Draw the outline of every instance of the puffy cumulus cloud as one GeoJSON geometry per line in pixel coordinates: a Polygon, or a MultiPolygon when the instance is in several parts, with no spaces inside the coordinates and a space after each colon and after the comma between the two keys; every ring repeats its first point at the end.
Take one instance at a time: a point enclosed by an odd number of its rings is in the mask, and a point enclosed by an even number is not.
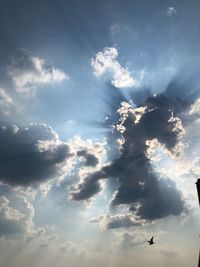
{"type": "Polygon", "coordinates": [[[75,163],[80,162],[80,158],[81,156],[84,160],[84,165],[87,167],[97,167],[101,166],[106,159],[106,149],[107,143],[105,139],[98,141],[100,140],[83,139],[79,136],[74,137],[68,141],[68,143],[74,156],[73,162],[75,163]],[[91,157],[92,159],[89,158],[91,157]]]}
{"type": "Polygon", "coordinates": [[[167,8],[166,14],[170,17],[171,17],[177,14],[177,10],[173,7],[171,6],[167,8]]]}
{"type": "Polygon", "coordinates": [[[90,220],[90,223],[96,223],[100,226],[107,229],[112,229],[125,228],[129,228],[135,226],[141,226],[142,222],[142,221],[137,220],[130,214],[122,214],[112,215],[108,214],[108,215],[101,216],[97,218],[94,218],[90,220]]]}
{"type": "Polygon", "coordinates": [[[112,73],[113,77],[111,81],[112,85],[113,85],[118,88],[123,88],[137,86],[138,82],[132,77],[130,71],[126,68],[122,67],[118,61],[117,62],[118,53],[117,49],[113,47],[107,47],[102,51],[104,52],[101,51],[96,54],[95,58],[92,58],[91,63],[92,68],[93,66],[94,72],[94,73],[97,77],[102,75],[108,71],[112,73]]]}
{"type": "Polygon", "coordinates": [[[37,206],[38,196],[38,191],[33,188],[11,187],[4,184],[0,184],[0,237],[4,237],[4,241],[8,239],[13,241],[17,240],[17,243],[22,245],[23,244],[30,246],[38,247],[42,248],[46,248],[53,245],[58,238],[57,231],[56,227],[46,224],[38,224],[38,213],[40,213],[40,207],[37,206]]]}
{"type": "Polygon", "coordinates": [[[15,90],[20,93],[27,93],[34,94],[36,88],[43,85],[54,83],[59,83],[69,78],[69,76],[61,70],[57,68],[47,66],[42,58],[34,56],[24,52],[22,52],[17,55],[8,69],[8,73],[13,83],[15,90]]]}
{"type": "Polygon", "coordinates": [[[19,192],[13,192],[9,191],[9,196],[3,195],[0,196],[0,236],[5,236],[9,237],[14,236],[17,234],[21,234],[27,236],[31,236],[33,235],[37,232],[34,228],[33,220],[34,214],[34,209],[32,204],[28,201],[27,197],[19,192]]]}
{"type": "Polygon", "coordinates": [[[121,155],[116,159],[112,160],[110,164],[104,165],[101,169],[96,172],[90,173],[77,187],[76,196],[81,196],[77,200],[90,198],[100,191],[100,187],[98,183],[103,179],[115,179],[118,184],[118,189],[114,192],[111,204],[112,206],[127,205],[134,215],[140,219],[149,220],[153,220],[165,217],[169,215],[180,215],[184,209],[184,200],[183,202],[181,191],[177,189],[175,182],[166,176],[156,173],[152,167],[148,152],[149,145],[148,141],[155,140],[163,146],[174,156],[177,152],[176,148],[180,141],[183,135],[183,128],[181,119],[178,117],[179,111],[183,109],[185,104],[177,99],[173,100],[163,95],[159,95],[147,98],[144,104],[136,108],[129,103],[123,102],[120,108],[118,108],[119,117],[119,121],[114,124],[114,129],[121,134],[121,155]]]}
{"type": "Polygon", "coordinates": [[[9,126],[1,124],[0,129],[0,179],[3,183],[13,185],[26,186],[43,182],[58,175],[58,171],[61,165],[65,163],[67,158],[71,156],[68,145],[59,140],[58,136],[52,129],[52,128],[44,124],[32,124],[27,127],[19,127],[15,125],[11,125],[9,126]]]}
{"type": "Polygon", "coordinates": [[[19,211],[9,206],[9,200],[4,196],[0,196],[0,228],[1,230],[0,235],[7,235],[15,233],[19,233],[22,232],[22,225],[20,224],[22,217],[23,219],[23,214],[19,211]]]}

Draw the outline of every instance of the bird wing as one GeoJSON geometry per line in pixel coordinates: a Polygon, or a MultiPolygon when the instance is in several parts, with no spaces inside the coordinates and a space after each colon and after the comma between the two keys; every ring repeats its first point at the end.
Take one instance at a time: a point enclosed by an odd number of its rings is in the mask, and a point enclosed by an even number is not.
{"type": "Polygon", "coordinates": [[[154,238],[153,236],[150,240],[151,244],[153,242],[153,238],[154,238]]]}

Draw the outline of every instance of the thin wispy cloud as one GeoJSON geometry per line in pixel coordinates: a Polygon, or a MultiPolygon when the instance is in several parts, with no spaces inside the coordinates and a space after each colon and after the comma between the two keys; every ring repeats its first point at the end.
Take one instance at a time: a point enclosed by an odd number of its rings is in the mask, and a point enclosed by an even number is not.
{"type": "Polygon", "coordinates": [[[0,88],[0,104],[4,105],[5,104],[11,104],[13,101],[12,97],[7,93],[6,92],[3,88],[0,88]]]}
{"type": "Polygon", "coordinates": [[[0,112],[1,112],[6,115],[9,115],[10,113],[10,107],[13,103],[13,98],[7,93],[5,89],[1,88],[0,89],[0,112]]]}
{"type": "Polygon", "coordinates": [[[168,8],[166,12],[166,14],[170,17],[175,16],[177,14],[177,10],[172,6],[168,7],[168,8]]]}

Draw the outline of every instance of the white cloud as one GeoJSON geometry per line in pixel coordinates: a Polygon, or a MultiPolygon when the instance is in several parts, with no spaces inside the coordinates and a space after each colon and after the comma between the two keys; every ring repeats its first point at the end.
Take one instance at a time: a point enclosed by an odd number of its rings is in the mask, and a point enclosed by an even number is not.
{"type": "Polygon", "coordinates": [[[23,219],[23,214],[19,211],[9,206],[9,202],[11,202],[4,196],[0,196],[0,212],[3,213],[6,220],[12,220],[19,221],[22,217],[23,219]]]}
{"type": "Polygon", "coordinates": [[[13,191],[10,195],[11,201],[5,196],[1,196],[0,199],[0,236],[5,236],[14,234],[18,233],[19,234],[25,234],[29,236],[33,234],[35,232],[33,223],[34,211],[33,205],[29,202],[25,196],[21,195],[19,191],[15,194],[13,191]]]}
{"type": "Polygon", "coordinates": [[[91,171],[92,168],[93,172],[95,170],[100,170],[103,165],[107,159],[106,148],[107,143],[105,139],[101,140],[98,140],[94,141],[90,139],[81,139],[81,137],[77,136],[76,136],[67,142],[70,148],[70,151],[73,156],[72,157],[68,159],[66,172],[69,174],[73,171],[74,171],[74,168],[78,162],[82,162],[81,157],[77,157],[78,150],[79,151],[80,151],[84,150],[93,155],[98,159],[98,162],[96,166],[82,166],[80,169],[80,165],[78,171],[80,177],[85,176],[91,171]]]}
{"type": "Polygon", "coordinates": [[[74,127],[77,123],[77,121],[73,120],[70,120],[66,121],[65,125],[69,127],[74,127]]]}
{"type": "Polygon", "coordinates": [[[168,6],[167,12],[166,12],[169,17],[171,17],[177,14],[177,11],[174,7],[170,6],[169,8],[168,6]]]}
{"type": "Polygon", "coordinates": [[[13,101],[13,99],[6,93],[4,89],[0,88],[0,104],[4,103],[5,104],[11,104],[13,101]]]}
{"type": "Polygon", "coordinates": [[[96,54],[95,58],[92,58],[91,62],[91,66],[92,66],[94,70],[94,74],[98,77],[104,74],[108,71],[112,73],[113,75],[111,82],[115,87],[119,88],[132,87],[138,85],[138,83],[131,75],[130,71],[126,68],[122,67],[118,61],[117,62],[118,53],[117,49],[113,47],[107,47],[102,51],[104,52],[101,51],[96,54]]]}
{"type": "Polygon", "coordinates": [[[13,61],[11,66],[8,69],[8,73],[12,80],[15,90],[20,93],[27,93],[34,92],[37,86],[41,86],[47,84],[55,83],[59,83],[67,79],[69,79],[69,76],[61,70],[57,68],[50,66],[52,67],[47,67],[44,60],[41,58],[37,57],[27,54],[22,54],[13,61]]]}
{"type": "Polygon", "coordinates": [[[122,244],[125,249],[128,249],[126,248],[140,245],[147,243],[147,233],[143,230],[138,231],[138,230],[139,229],[135,230],[132,229],[131,233],[126,231],[122,235],[123,240],[122,244]]]}
{"type": "Polygon", "coordinates": [[[3,113],[8,115],[10,112],[9,108],[10,106],[13,102],[13,100],[11,96],[7,94],[7,92],[2,88],[0,88],[0,102],[1,112],[3,112],[3,113]]]}
{"type": "Polygon", "coordinates": [[[189,115],[195,115],[199,117],[200,115],[200,98],[198,98],[191,107],[190,112],[189,110],[189,115]]]}

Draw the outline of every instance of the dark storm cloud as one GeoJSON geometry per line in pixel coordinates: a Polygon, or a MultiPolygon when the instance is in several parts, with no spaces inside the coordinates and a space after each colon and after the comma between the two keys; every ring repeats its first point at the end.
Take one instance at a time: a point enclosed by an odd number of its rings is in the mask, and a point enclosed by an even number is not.
{"type": "Polygon", "coordinates": [[[127,228],[135,226],[140,226],[141,224],[141,222],[139,221],[135,221],[133,217],[129,214],[119,214],[115,215],[108,215],[102,216],[95,218],[91,219],[90,222],[91,223],[101,224],[102,223],[105,225],[106,229],[114,229],[123,228],[127,228]]]}
{"type": "Polygon", "coordinates": [[[123,227],[127,228],[135,226],[137,226],[142,225],[138,222],[136,222],[131,219],[130,216],[126,215],[118,215],[114,216],[111,216],[108,221],[106,227],[108,228],[106,229],[110,229],[125,228],[123,227]]]}
{"type": "Polygon", "coordinates": [[[176,122],[170,119],[177,106],[176,100],[174,103],[166,97],[159,95],[160,96],[148,98],[145,105],[147,107],[145,112],[140,119],[139,123],[135,123],[135,117],[130,111],[123,125],[126,129],[123,134],[124,142],[122,149],[122,154],[120,158],[114,161],[103,169],[107,177],[115,177],[119,179],[120,185],[118,190],[112,202],[112,205],[129,204],[133,210],[134,210],[138,203],[139,207],[136,212],[142,219],[147,219],[151,220],[161,218],[171,214],[178,215],[183,211],[183,203],[180,191],[176,189],[175,183],[173,183],[170,179],[158,177],[154,172],[151,166],[149,158],[147,156],[147,148],[146,141],[156,139],[170,151],[174,149],[179,139],[180,130],[176,128],[176,122]]]}
{"type": "Polygon", "coordinates": [[[144,191],[141,196],[140,205],[141,205],[137,211],[137,215],[138,215],[142,218],[150,220],[152,220],[170,215],[180,215],[180,214],[183,210],[183,202],[181,194],[181,191],[176,188],[176,185],[171,179],[167,178],[156,179],[155,175],[154,177],[149,177],[149,181],[144,183],[146,183],[146,185],[144,191]]]}
{"type": "Polygon", "coordinates": [[[179,134],[178,130],[174,130],[176,125],[176,121],[170,121],[172,114],[175,110],[179,104],[178,100],[173,103],[166,97],[159,95],[160,96],[148,98],[145,104],[147,105],[147,112],[144,113],[139,123],[136,127],[133,126],[134,122],[129,119],[125,124],[125,127],[128,128],[130,127],[130,131],[126,131],[124,135],[129,140],[133,141],[133,135],[139,139],[137,140],[142,139],[138,137],[142,134],[143,140],[140,141],[144,142],[144,140],[151,140],[155,138],[161,143],[163,144],[170,150],[175,147],[178,140],[179,134]]]}
{"type": "Polygon", "coordinates": [[[87,166],[95,167],[98,163],[98,160],[96,156],[90,153],[89,153],[85,150],[81,150],[77,152],[77,156],[79,157],[83,157],[85,158],[85,162],[84,165],[87,166]]]}
{"type": "Polygon", "coordinates": [[[81,182],[73,188],[71,192],[71,196],[73,200],[86,200],[98,193],[103,189],[99,180],[105,177],[105,174],[101,171],[97,171],[89,175],[85,178],[83,182],[81,182]]]}
{"type": "MultiPolygon", "coordinates": [[[[114,195],[111,205],[114,206],[122,204],[128,204],[131,211],[135,213],[141,219],[152,220],[161,218],[170,215],[180,215],[184,208],[181,192],[176,188],[176,184],[170,179],[155,173],[152,168],[150,160],[147,154],[148,146],[145,141],[156,139],[169,151],[173,154],[183,129],[177,127],[177,121],[176,117],[187,107],[186,103],[179,99],[171,99],[164,95],[158,95],[156,96],[148,97],[142,106],[147,108],[143,112],[139,121],[136,120],[136,115],[131,110],[127,111],[125,120],[120,122],[125,130],[122,134],[124,142],[122,146],[120,158],[112,160],[111,164],[105,166],[98,172],[94,174],[94,178],[92,174],[80,183],[73,198],[77,200],[90,198],[100,191],[98,184],[99,179],[107,179],[111,178],[116,180],[119,184],[118,188],[114,195]]],[[[115,133],[107,138],[112,138],[116,137],[115,133]]],[[[111,222],[111,229],[114,222],[111,222]]],[[[114,118],[113,123],[116,122],[114,118]]]]}
{"type": "Polygon", "coordinates": [[[8,126],[0,125],[0,180],[4,183],[12,185],[17,185],[26,186],[39,183],[56,176],[59,165],[65,161],[70,155],[68,146],[64,143],[60,142],[55,132],[48,126],[41,124],[33,124],[26,128],[14,126],[8,126]]]}

